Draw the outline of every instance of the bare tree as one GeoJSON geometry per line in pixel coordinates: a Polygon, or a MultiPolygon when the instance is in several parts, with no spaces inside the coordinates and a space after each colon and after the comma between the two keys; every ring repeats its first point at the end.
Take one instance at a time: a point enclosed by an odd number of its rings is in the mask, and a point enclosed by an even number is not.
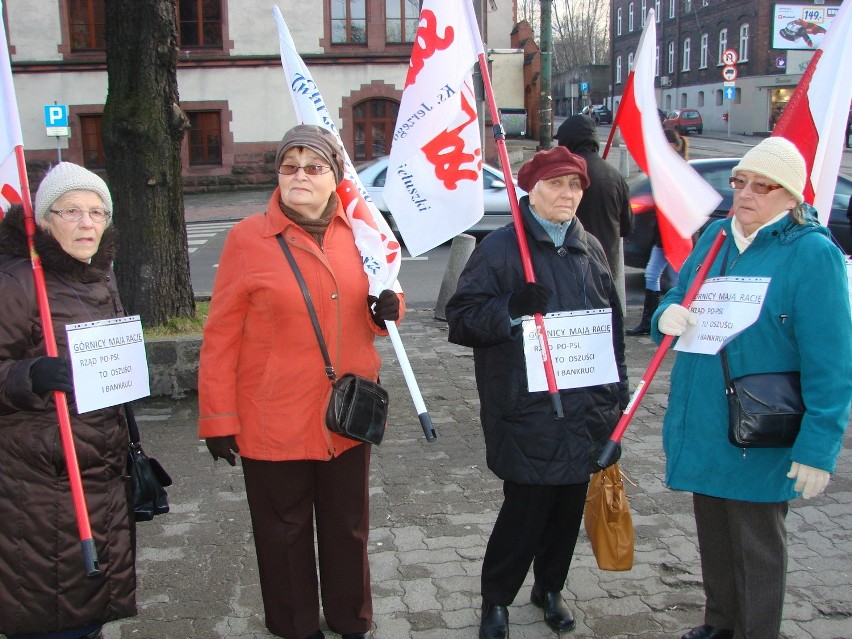
{"type": "Polygon", "coordinates": [[[188,122],[178,103],[177,74],[177,38],[175,0],[108,0],[105,4],[105,19],[108,95],[104,110],[102,132],[106,167],[114,203],[114,221],[120,232],[121,243],[115,266],[123,302],[131,313],[140,314],[145,325],[161,325],[175,317],[194,317],[195,309],[191,282],[183,203],[180,146],[188,122]]]}

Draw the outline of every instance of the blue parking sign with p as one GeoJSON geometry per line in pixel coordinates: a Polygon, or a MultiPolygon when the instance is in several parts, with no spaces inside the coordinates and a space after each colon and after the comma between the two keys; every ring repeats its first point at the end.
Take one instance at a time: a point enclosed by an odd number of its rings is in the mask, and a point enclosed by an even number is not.
{"type": "Polygon", "coordinates": [[[44,105],[45,123],[45,127],[68,127],[68,105],[44,105]]]}

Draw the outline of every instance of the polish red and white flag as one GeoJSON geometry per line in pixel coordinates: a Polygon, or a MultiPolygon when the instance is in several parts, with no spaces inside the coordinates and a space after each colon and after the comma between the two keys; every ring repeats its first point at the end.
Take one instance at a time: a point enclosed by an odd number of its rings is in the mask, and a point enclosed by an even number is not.
{"type": "Polygon", "coordinates": [[[773,130],[772,135],[786,138],[796,146],[805,159],[809,177],[805,185],[804,198],[816,208],[821,224],[825,226],[828,222],[841,163],[852,94],[852,74],[841,70],[847,68],[852,58],[852,1],[846,1],[839,7],[825,7],[824,11],[839,11],[820,46],[815,52],[793,94],[773,130]]]}
{"type": "Polygon", "coordinates": [[[22,189],[17,164],[15,148],[23,144],[19,115],[12,75],[5,28],[2,16],[2,3],[0,3],[0,210],[0,218],[3,218],[3,210],[7,210],[11,204],[20,203],[22,189]]]}
{"type": "Polygon", "coordinates": [[[483,216],[482,152],[471,70],[483,48],[470,0],[424,0],[395,128],[383,196],[409,252],[415,256],[434,248],[471,227],[483,216]]]}
{"type": "Polygon", "coordinates": [[[627,79],[617,115],[622,136],[629,151],[641,169],[650,179],[660,233],[666,258],[675,269],[679,269],[692,248],[691,236],[698,231],[721,201],[721,196],[668,144],[659,119],[654,88],[656,44],[656,23],[653,9],[649,11],[634,60],[634,67],[627,79]]]}
{"type": "Polygon", "coordinates": [[[362,258],[363,266],[370,283],[370,295],[378,296],[383,289],[391,289],[402,292],[397,279],[401,262],[401,247],[384,218],[372,202],[355,170],[318,88],[297,50],[279,8],[274,6],[274,15],[278,30],[282,64],[299,124],[319,125],[335,134],[343,150],[345,163],[343,179],[336,190],[352,227],[356,245],[362,258]]]}

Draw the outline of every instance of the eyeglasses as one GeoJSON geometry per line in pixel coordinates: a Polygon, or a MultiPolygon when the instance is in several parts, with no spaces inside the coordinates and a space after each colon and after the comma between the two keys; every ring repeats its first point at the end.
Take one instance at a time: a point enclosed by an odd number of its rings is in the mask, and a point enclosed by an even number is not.
{"type": "Polygon", "coordinates": [[[319,176],[331,171],[331,167],[325,165],[315,164],[311,164],[302,166],[293,164],[283,164],[278,167],[278,173],[284,175],[291,176],[296,174],[301,168],[307,176],[319,176]]]}
{"type": "Polygon", "coordinates": [[[70,222],[79,222],[86,212],[94,223],[103,223],[108,222],[111,217],[111,213],[101,208],[94,208],[86,210],[72,207],[68,208],[55,210],[51,209],[50,212],[58,215],[64,220],[70,222]]]}
{"type": "Polygon", "coordinates": [[[735,190],[743,190],[747,184],[750,184],[752,192],[758,195],[763,195],[775,190],[785,188],[781,185],[775,184],[767,184],[762,182],[749,181],[733,176],[729,178],[729,185],[735,190]]]}

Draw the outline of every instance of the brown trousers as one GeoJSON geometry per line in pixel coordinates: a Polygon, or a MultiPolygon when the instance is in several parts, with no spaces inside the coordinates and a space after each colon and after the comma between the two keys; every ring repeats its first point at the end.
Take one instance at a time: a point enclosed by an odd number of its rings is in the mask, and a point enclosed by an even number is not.
{"type": "Polygon", "coordinates": [[[366,632],[372,628],[372,606],[367,544],[369,529],[369,502],[368,479],[371,446],[362,444],[329,461],[261,461],[241,458],[255,541],[266,626],[275,635],[289,639],[303,639],[320,628],[320,619],[316,556],[314,550],[314,517],[319,555],[319,579],[324,617],[330,628],[340,634],[366,632]]]}

